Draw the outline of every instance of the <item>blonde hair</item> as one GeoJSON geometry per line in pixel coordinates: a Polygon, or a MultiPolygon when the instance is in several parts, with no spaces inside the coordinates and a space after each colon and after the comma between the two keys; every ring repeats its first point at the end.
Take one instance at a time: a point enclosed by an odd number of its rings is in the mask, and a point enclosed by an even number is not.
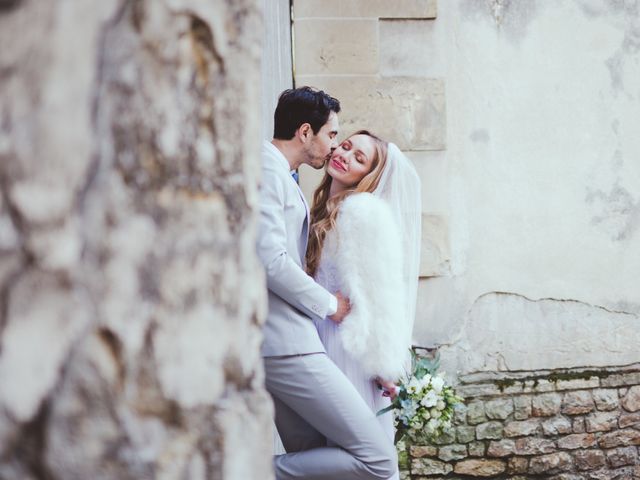
{"type": "Polygon", "coordinates": [[[310,227],[309,240],[306,255],[306,270],[310,275],[314,276],[319,264],[326,235],[329,231],[335,227],[340,205],[345,198],[354,193],[373,192],[378,185],[387,160],[387,142],[366,130],[360,130],[352,134],[349,138],[358,135],[367,135],[374,141],[375,153],[371,165],[371,170],[353,187],[343,191],[329,198],[329,195],[332,179],[328,174],[325,166],[325,174],[320,184],[314,192],[312,206],[310,213],[310,227]]]}

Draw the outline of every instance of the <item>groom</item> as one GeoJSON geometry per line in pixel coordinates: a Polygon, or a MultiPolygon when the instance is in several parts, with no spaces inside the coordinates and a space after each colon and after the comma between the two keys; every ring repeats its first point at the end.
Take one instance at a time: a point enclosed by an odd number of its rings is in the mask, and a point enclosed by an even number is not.
{"type": "Polygon", "coordinates": [[[258,239],[258,253],[266,272],[269,304],[262,350],[265,366],[266,386],[274,401],[277,427],[287,453],[274,457],[276,480],[310,479],[323,480],[388,479],[396,472],[396,454],[375,416],[350,382],[327,356],[313,322],[328,316],[338,324],[349,311],[348,301],[340,294],[332,295],[313,280],[304,270],[309,224],[309,210],[303,195],[290,173],[304,163],[316,169],[322,168],[337,144],[339,101],[323,92],[306,87],[283,91],[274,114],[274,139],[264,144],[262,150],[263,162],[258,239]]]}

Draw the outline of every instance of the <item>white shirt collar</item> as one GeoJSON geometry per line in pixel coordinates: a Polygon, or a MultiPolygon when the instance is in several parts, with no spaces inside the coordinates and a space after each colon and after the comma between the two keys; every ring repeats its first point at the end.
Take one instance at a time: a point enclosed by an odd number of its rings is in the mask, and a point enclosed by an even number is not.
{"type": "Polygon", "coordinates": [[[290,165],[288,161],[282,152],[270,142],[265,140],[263,144],[263,148],[275,159],[285,168],[290,172],[296,171],[290,169],[290,165]]]}

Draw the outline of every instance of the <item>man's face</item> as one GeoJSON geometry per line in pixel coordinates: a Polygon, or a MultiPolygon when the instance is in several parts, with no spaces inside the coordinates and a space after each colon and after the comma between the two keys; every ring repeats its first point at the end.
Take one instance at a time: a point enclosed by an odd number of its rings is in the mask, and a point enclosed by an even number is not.
{"type": "Polygon", "coordinates": [[[336,113],[332,111],[329,116],[327,121],[316,134],[311,133],[311,139],[305,151],[305,155],[306,159],[304,163],[316,169],[321,169],[329,159],[333,150],[337,147],[337,137],[339,126],[338,118],[336,113]]]}

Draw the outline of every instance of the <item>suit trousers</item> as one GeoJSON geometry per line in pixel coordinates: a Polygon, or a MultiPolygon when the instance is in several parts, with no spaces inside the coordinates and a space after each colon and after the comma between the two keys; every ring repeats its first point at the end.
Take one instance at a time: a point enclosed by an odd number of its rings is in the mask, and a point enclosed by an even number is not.
{"type": "Polygon", "coordinates": [[[397,457],[395,448],[371,410],[351,383],[337,366],[323,352],[299,355],[278,357],[265,357],[266,386],[273,398],[275,407],[275,422],[287,453],[273,457],[277,480],[303,479],[308,480],[387,480],[397,471],[397,457]]]}

